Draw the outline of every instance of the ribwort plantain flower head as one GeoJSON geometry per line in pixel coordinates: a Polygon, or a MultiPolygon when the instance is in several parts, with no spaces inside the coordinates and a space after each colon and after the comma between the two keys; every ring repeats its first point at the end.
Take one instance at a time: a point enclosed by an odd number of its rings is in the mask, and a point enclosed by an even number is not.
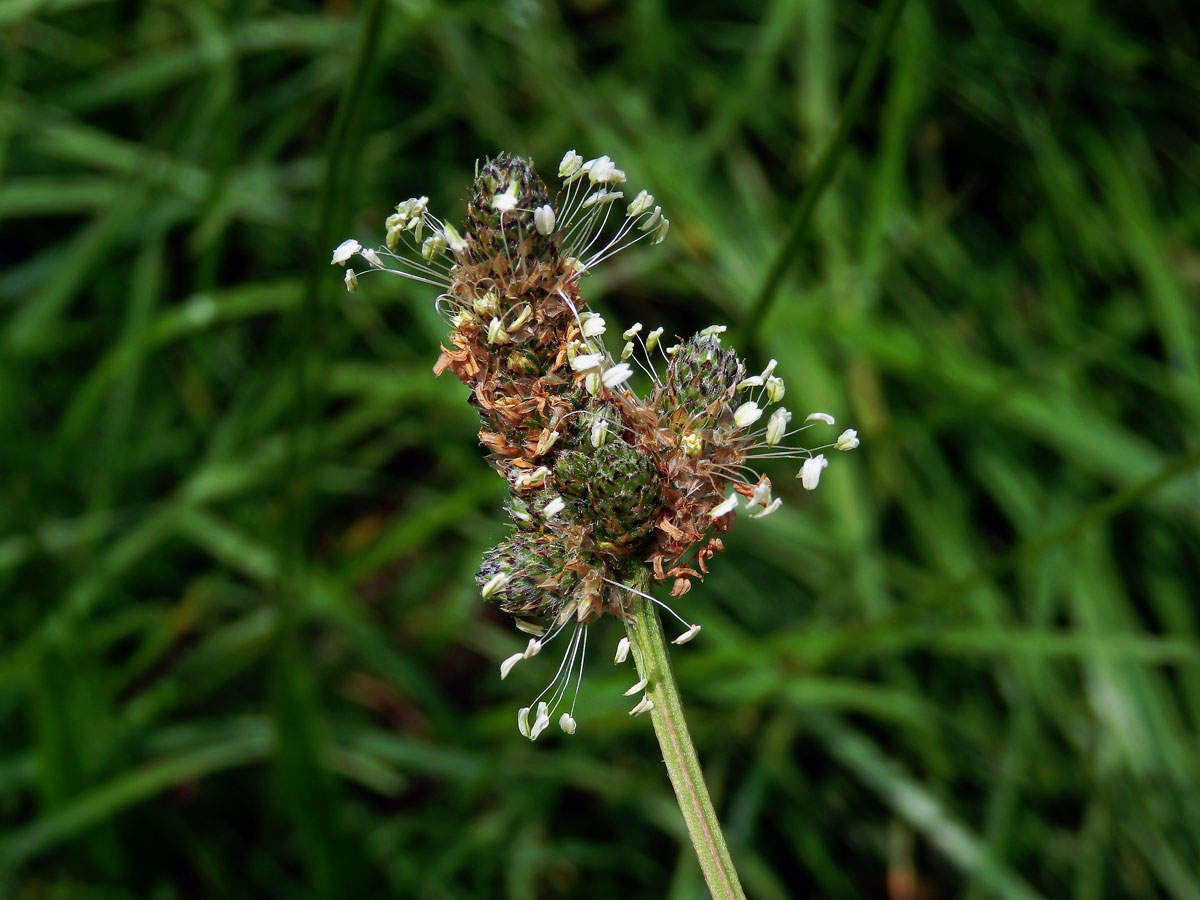
{"type": "MultiPolygon", "coordinates": [[[[645,331],[640,322],[621,332],[622,349],[614,358],[604,338],[611,332],[604,319],[587,308],[579,283],[600,262],[642,239],[661,243],[670,222],[646,190],[627,198],[625,173],[607,156],[587,160],[570,150],[559,164],[560,187],[554,197],[528,160],[503,154],[477,167],[461,230],[430,213],[424,195],[404,201],[387,217],[385,245],[370,250],[351,238],[334,249],[332,263],[345,267],[348,290],[369,272],[386,271],[433,285],[440,291],[435,305],[450,329],[433,372],[451,371],[467,388],[481,422],[479,437],[489,462],[506,480],[512,533],[486,553],[476,577],[480,592],[533,636],[526,650],[502,661],[501,678],[565,632],[567,647],[553,681],[518,716],[519,731],[535,741],[571,697],[569,708],[556,718],[564,733],[576,732],[574,713],[590,625],[606,613],[627,621],[634,573],[642,567],[680,598],[703,575],[740,509],[758,519],[780,508],[769,479],[751,467],[758,458],[802,459],[797,476],[805,489],[814,489],[828,461],[821,450],[847,451],[859,445],[857,432],[848,428],[833,441],[808,450],[788,441],[810,427],[834,425],[830,415],[816,412],[792,429],[793,414],[779,405],[786,388],[773,360],[757,375],[721,339],[725,326],[712,326],[665,348],[662,328],[645,331]],[[642,394],[629,385],[639,369],[650,385],[642,394]],[[357,256],[365,264],[356,270],[346,265],[357,256]]],[[[675,643],[690,641],[700,630],[664,603],[645,594],[685,626],[675,643]]],[[[653,703],[644,695],[630,715],[651,711],[653,703]]],[[[626,659],[631,643],[622,637],[615,662],[626,659]]]]}

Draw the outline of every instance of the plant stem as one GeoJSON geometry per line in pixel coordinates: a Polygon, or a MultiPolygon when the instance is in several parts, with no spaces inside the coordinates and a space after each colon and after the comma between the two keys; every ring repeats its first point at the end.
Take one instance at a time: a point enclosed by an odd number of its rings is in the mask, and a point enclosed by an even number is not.
{"type": "MultiPolygon", "coordinates": [[[[666,767],[703,874],[714,900],[746,900],[708,792],[700,765],[686,722],[677,686],[671,668],[664,634],[656,606],[642,597],[634,596],[629,607],[631,618],[626,627],[628,636],[635,649],[635,659],[640,677],[648,681],[646,693],[654,704],[651,715],[666,767]]],[[[651,586],[648,570],[642,569],[634,574],[633,587],[648,594],[651,586]]]]}

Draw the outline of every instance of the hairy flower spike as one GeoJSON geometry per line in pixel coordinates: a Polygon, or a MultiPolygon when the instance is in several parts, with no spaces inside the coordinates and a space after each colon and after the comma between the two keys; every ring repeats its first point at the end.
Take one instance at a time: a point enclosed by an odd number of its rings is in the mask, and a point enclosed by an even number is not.
{"type": "MultiPolygon", "coordinates": [[[[804,460],[798,476],[805,490],[815,489],[828,462],[820,450],[853,450],[860,442],[854,428],[813,449],[788,445],[788,439],[816,423],[834,424],[831,415],[815,412],[791,432],[792,413],[776,405],[786,394],[774,360],[753,376],[735,350],[721,345],[726,326],[712,325],[664,349],[662,326],[645,332],[640,322],[624,330],[616,358],[605,342],[609,324],[588,307],[579,284],[596,265],[642,239],[659,244],[668,234],[670,220],[645,189],[626,199],[626,175],[608,155],[585,159],[573,150],[561,157],[558,190],[549,189],[527,159],[501,154],[478,165],[465,208],[453,224],[432,214],[426,195],[403,200],[386,219],[383,247],[367,248],[352,238],[335,248],[330,262],[345,267],[345,286],[353,291],[362,277],[382,270],[428,284],[436,291],[435,307],[450,329],[434,372],[451,371],[467,388],[480,420],[479,440],[490,463],[506,480],[512,532],[484,554],[476,579],[482,597],[516,618],[517,627],[531,635],[524,650],[499,663],[501,678],[557,641],[563,659],[547,688],[517,713],[518,731],[534,741],[555,721],[567,736],[576,732],[574,712],[592,624],[606,614],[627,622],[635,594],[658,603],[683,626],[677,645],[693,640],[701,628],[630,584],[637,577],[668,583],[672,597],[682,597],[724,547],[719,534],[733,526],[739,502],[753,519],[770,515],[782,505],[767,478],[754,472],[756,460],[783,457],[804,460]],[[646,393],[638,394],[633,376],[640,369],[650,380],[646,393]]],[[[613,660],[621,664],[636,649],[624,636],[613,660]]],[[[644,694],[630,715],[652,711],[654,702],[644,694]]],[[[634,696],[648,689],[644,678],[628,692],[634,696]]]]}

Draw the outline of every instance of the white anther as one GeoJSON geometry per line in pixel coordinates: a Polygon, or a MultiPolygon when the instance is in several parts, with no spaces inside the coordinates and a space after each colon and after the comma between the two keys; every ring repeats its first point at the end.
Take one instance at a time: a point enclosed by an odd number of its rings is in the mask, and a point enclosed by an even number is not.
{"type": "Polygon", "coordinates": [[[504,660],[500,666],[501,680],[505,679],[518,662],[522,661],[525,657],[523,653],[516,653],[504,660]]]}
{"type": "Polygon", "coordinates": [[[711,510],[709,514],[712,519],[718,518],[730,512],[736,508],[738,496],[735,492],[711,510]]]}
{"type": "Polygon", "coordinates": [[[584,338],[596,337],[604,334],[606,329],[606,324],[604,318],[597,314],[585,312],[581,314],[580,319],[582,324],[581,333],[584,338]]]}
{"type": "Polygon", "coordinates": [[[534,210],[534,221],[536,230],[542,235],[547,236],[554,230],[556,218],[554,209],[548,203],[534,210]]]}
{"type": "Polygon", "coordinates": [[[563,713],[559,720],[560,728],[567,734],[572,735],[575,733],[577,725],[576,720],[568,713],[563,713]]]}
{"type": "Polygon", "coordinates": [[[738,407],[734,414],[734,423],[736,427],[741,428],[747,427],[757,421],[762,416],[762,411],[755,402],[749,401],[738,407]]]}
{"type": "Polygon", "coordinates": [[[797,477],[801,478],[803,487],[807,490],[814,490],[818,485],[822,470],[829,464],[823,454],[805,460],[797,477]]]}
{"type": "Polygon", "coordinates": [[[522,654],[524,659],[529,659],[536,655],[542,648],[542,642],[535,638],[531,638],[524,653],[522,654]]]}
{"type": "Polygon", "coordinates": [[[608,421],[598,417],[591,427],[589,436],[591,445],[595,448],[602,447],[607,440],[608,432],[608,421]]]}
{"type": "Polygon", "coordinates": [[[492,594],[507,584],[510,579],[509,573],[505,572],[500,572],[493,576],[483,587],[481,591],[482,599],[486,599],[492,594]]]}
{"type": "Polygon", "coordinates": [[[784,380],[776,376],[769,376],[766,380],[766,395],[769,403],[775,403],[782,399],[785,393],[784,380]]]}
{"type": "Polygon", "coordinates": [[[362,246],[356,239],[347,239],[337,246],[333,252],[331,263],[344,266],[349,259],[362,250],[362,246]]]}
{"type": "Polygon", "coordinates": [[[819,421],[829,425],[835,424],[835,420],[833,416],[829,414],[820,412],[815,412],[810,414],[806,417],[806,421],[819,421]]]}
{"type": "Polygon", "coordinates": [[[627,659],[630,649],[630,642],[628,637],[622,637],[618,643],[616,653],[614,659],[614,664],[618,664],[622,663],[627,659]]]}
{"type": "Polygon", "coordinates": [[[570,150],[565,154],[560,163],[558,173],[560,178],[571,178],[582,170],[584,163],[583,158],[574,150],[570,150]]]}
{"type": "Polygon", "coordinates": [[[467,246],[466,240],[456,231],[452,225],[445,223],[442,230],[444,238],[447,244],[453,252],[458,253],[464,251],[467,246]]]}
{"type": "Polygon", "coordinates": [[[765,439],[768,446],[775,446],[782,440],[786,432],[787,426],[793,415],[785,408],[781,407],[773,412],[767,424],[765,439]]]}
{"type": "Polygon", "coordinates": [[[627,363],[621,362],[607,369],[602,376],[602,382],[605,387],[612,389],[622,384],[632,376],[632,367],[627,363]]]}
{"type": "Polygon", "coordinates": [[[763,509],[751,515],[750,518],[761,518],[771,514],[779,508],[783,502],[781,498],[775,498],[772,502],[763,509]]]}
{"type": "Polygon", "coordinates": [[[647,336],[645,343],[647,354],[651,353],[657,345],[664,330],[664,327],[659,327],[650,332],[647,336]]]}
{"type": "Polygon", "coordinates": [[[638,682],[626,691],[624,692],[624,696],[631,696],[644,690],[648,683],[648,679],[643,678],[638,682]]]}
{"type": "Polygon", "coordinates": [[[700,624],[692,624],[688,630],[675,639],[674,639],[672,643],[679,645],[689,642],[700,632],[701,628],[700,624]]]}
{"type": "Polygon", "coordinates": [[[838,437],[835,443],[835,449],[841,451],[848,451],[857,448],[860,443],[856,429],[847,429],[838,437]]]}
{"type": "Polygon", "coordinates": [[[570,362],[571,368],[576,371],[586,371],[598,368],[602,363],[604,358],[602,354],[596,353],[588,353],[586,354],[578,354],[570,362]]]}
{"type": "Polygon", "coordinates": [[[644,697],[634,708],[629,711],[629,716],[635,716],[650,711],[654,708],[654,702],[647,697],[644,697]]]}

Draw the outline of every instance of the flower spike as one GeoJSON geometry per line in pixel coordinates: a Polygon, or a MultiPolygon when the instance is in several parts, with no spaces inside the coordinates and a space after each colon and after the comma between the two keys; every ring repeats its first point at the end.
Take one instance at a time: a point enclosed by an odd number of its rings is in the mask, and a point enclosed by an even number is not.
{"type": "MultiPolygon", "coordinates": [[[[656,245],[668,236],[671,221],[650,191],[626,187],[626,172],[607,154],[586,158],[570,149],[557,165],[558,184],[548,186],[528,160],[502,153],[477,165],[464,210],[451,221],[435,215],[425,194],[400,201],[383,222],[382,246],[367,247],[352,237],[332,250],[331,264],[343,266],[346,289],[381,271],[431,285],[436,310],[450,328],[434,373],[450,371],[466,386],[480,420],[479,439],[491,464],[505,478],[511,532],[486,553],[475,579],[483,599],[511,615],[528,638],[525,648],[499,663],[502,680],[520,663],[558,649],[559,665],[543,691],[517,713],[518,732],[534,741],[555,721],[564,734],[576,733],[575,711],[592,623],[610,613],[629,629],[616,646],[615,665],[636,653],[636,598],[655,604],[683,627],[674,644],[691,642],[702,629],[645,589],[657,579],[678,599],[706,574],[741,501],[750,518],[764,518],[781,507],[768,478],[753,469],[759,459],[802,459],[798,476],[804,490],[816,489],[831,450],[848,451],[860,445],[857,430],[845,429],[833,442],[810,448],[789,443],[813,423],[834,424],[833,415],[817,411],[792,429],[793,414],[780,406],[786,389],[774,358],[756,375],[725,341],[726,325],[711,325],[690,336],[664,339],[664,328],[612,327],[588,304],[580,283],[597,265],[640,241],[656,245]]],[[[653,710],[644,677],[626,693],[641,696],[631,716],[653,710]]]]}

